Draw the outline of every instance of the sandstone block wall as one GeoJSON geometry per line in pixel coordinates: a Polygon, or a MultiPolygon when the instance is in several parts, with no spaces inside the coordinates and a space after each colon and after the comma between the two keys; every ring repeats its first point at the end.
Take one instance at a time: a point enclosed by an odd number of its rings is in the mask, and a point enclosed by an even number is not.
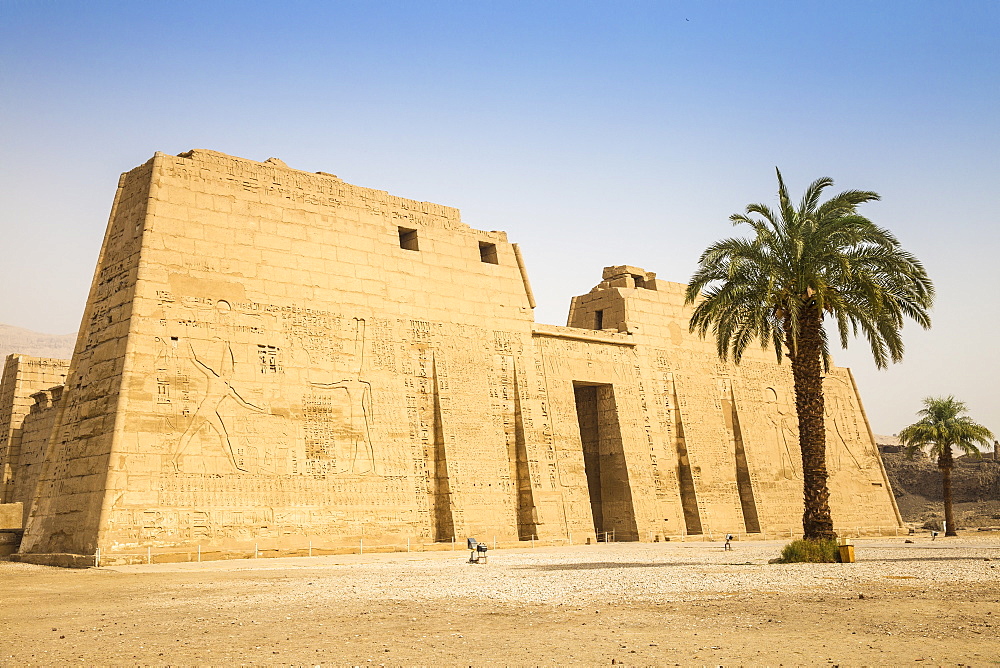
{"type": "MultiPolygon", "coordinates": [[[[276,159],[258,163],[207,151],[162,155],[122,176],[62,399],[49,412],[53,424],[21,548],[23,553],[107,553],[200,546],[296,548],[315,540],[327,544],[399,544],[409,538],[434,542],[469,536],[583,541],[608,533],[621,540],[796,525],[802,496],[793,462],[783,463],[796,428],[789,422],[790,374],[763,355],[736,369],[715,360],[714,344],[688,336],[680,288],[636,267],[609,267],[599,288],[573,301],[568,328],[535,324],[525,267],[504,233],[479,231],[464,224],[456,210],[347,184],[335,176],[294,171],[276,159]]],[[[842,371],[830,419],[842,426],[844,477],[881,471],[864,441],[866,423],[848,373],[842,371]]],[[[862,515],[850,508],[860,499],[870,502],[883,526],[895,524],[889,488],[851,483],[833,512],[853,522],[862,515]]]]}
{"type": "MultiPolygon", "coordinates": [[[[636,341],[637,366],[645,377],[637,386],[654,398],[646,403],[651,454],[679,468],[663,477],[677,480],[679,487],[668,492],[664,498],[681,500],[686,530],[779,532],[802,525],[802,476],[790,364],[776,364],[773,351],[750,348],[739,366],[717,359],[714,340],[703,340],[687,331],[692,307],[684,307],[684,285],[655,279],[655,275],[633,267],[607,267],[602,282],[588,294],[574,298],[569,319],[575,327],[593,327],[599,322],[609,330],[627,333],[636,341]],[[665,449],[658,454],[654,443],[665,449]]],[[[850,370],[834,367],[824,381],[827,421],[827,453],[834,524],[842,528],[899,525],[900,518],[850,370]]]]}
{"type": "Polygon", "coordinates": [[[53,428],[64,388],[61,384],[46,390],[42,390],[31,395],[33,403],[22,424],[22,434],[20,452],[10,493],[10,502],[22,504],[23,518],[21,526],[25,526],[37,488],[53,428]]]}
{"type": "Polygon", "coordinates": [[[18,354],[11,354],[6,357],[0,382],[0,503],[12,503],[27,500],[20,497],[27,495],[15,490],[18,483],[18,472],[22,455],[23,423],[35,403],[32,394],[65,382],[69,360],[34,357],[18,354]]]}

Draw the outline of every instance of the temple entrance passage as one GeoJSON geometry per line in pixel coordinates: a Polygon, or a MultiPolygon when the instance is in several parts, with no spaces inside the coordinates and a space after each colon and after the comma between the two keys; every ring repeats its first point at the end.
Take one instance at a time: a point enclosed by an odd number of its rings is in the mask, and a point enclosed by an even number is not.
{"type": "Polygon", "coordinates": [[[598,384],[574,382],[575,399],[595,531],[599,540],[635,541],[639,539],[629,479],[624,453],[613,386],[609,384],[598,384]]]}

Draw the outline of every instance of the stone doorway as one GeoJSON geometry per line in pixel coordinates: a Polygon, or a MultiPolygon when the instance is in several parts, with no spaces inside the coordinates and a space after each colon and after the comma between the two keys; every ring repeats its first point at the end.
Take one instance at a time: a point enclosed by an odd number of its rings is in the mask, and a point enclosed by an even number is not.
{"type": "Polygon", "coordinates": [[[575,400],[595,532],[599,540],[634,541],[639,539],[627,466],[624,454],[613,385],[574,382],[575,400]]]}

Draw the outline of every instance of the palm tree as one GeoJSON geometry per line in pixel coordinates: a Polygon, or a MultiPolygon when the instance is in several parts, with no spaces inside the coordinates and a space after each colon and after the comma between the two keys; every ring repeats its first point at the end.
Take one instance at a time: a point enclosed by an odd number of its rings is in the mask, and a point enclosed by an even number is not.
{"type": "Polygon", "coordinates": [[[834,182],[829,178],[819,178],[808,187],[797,209],[793,206],[779,170],[777,212],[762,203],[746,206],[746,213],[730,216],[732,223],[749,225],[755,236],[719,240],[704,251],[686,292],[686,303],[697,303],[690,321],[690,330],[704,337],[710,332],[715,336],[719,357],[739,363],[747,346],[756,341],[765,349],[772,346],[780,363],[784,354],[791,360],[803,471],[804,501],[803,527],[805,539],[835,538],[830,511],[825,449],[823,373],[829,370],[830,357],[824,319],[834,322],[844,348],[850,335],[864,335],[879,369],[901,359],[904,348],[900,334],[905,316],[927,329],[931,325],[928,313],[935,292],[919,259],[901,248],[893,234],[857,213],[858,205],[880,199],[876,192],[848,190],[820,204],[821,193],[834,182]]]}
{"type": "Polygon", "coordinates": [[[975,444],[989,446],[993,435],[988,429],[965,415],[966,405],[951,396],[938,398],[928,397],[923,400],[924,407],[916,414],[922,418],[899,432],[899,439],[906,447],[907,456],[911,456],[919,449],[926,447],[932,457],[936,459],[942,474],[942,488],[945,512],[946,536],[956,536],[956,526],[953,518],[951,484],[951,472],[954,464],[952,448],[957,448],[965,454],[981,457],[981,452],[975,444]]]}

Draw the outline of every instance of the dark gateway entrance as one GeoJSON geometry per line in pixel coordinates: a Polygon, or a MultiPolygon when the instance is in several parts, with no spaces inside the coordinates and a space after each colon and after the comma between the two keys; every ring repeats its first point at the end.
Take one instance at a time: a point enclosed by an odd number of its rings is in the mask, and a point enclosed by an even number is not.
{"type": "Polygon", "coordinates": [[[628,473],[624,455],[613,386],[609,384],[593,384],[574,382],[575,399],[595,530],[599,540],[612,539],[620,541],[635,541],[639,539],[628,473]]]}

